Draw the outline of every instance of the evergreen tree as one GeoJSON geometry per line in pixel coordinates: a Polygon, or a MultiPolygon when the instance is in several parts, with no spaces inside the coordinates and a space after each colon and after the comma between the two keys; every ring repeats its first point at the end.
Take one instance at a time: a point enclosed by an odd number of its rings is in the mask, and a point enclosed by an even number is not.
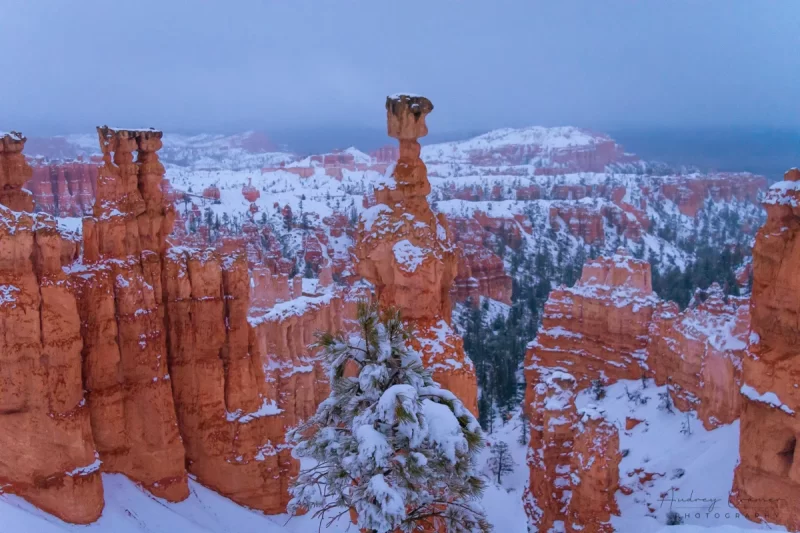
{"type": "Polygon", "coordinates": [[[296,441],[295,455],[315,459],[316,465],[301,472],[291,489],[290,513],[305,508],[314,509],[314,516],[323,520],[327,512],[335,512],[334,520],[352,510],[357,514],[357,527],[375,532],[428,530],[458,532],[491,531],[477,500],[485,485],[475,473],[476,454],[483,444],[480,428],[476,420],[453,394],[439,387],[423,367],[419,353],[406,347],[409,336],[397,311],[379,312],[377,305],[359,302],[357,314],[359,335],[348,338],[342,333],[320,334],[317,345],[323,349],[331,385],[331,396],[320,404],[315,415],[288,434],[289,441],[296,441]],[[355,377],[345,373],[346,368],[356,370],[355,377]]]}
{"type": "Polygon", "coordinates": [[[513,472],[516,465],[512,457],[508,444],[503,441],[499,441],[491,447],[491,455],[487,463],[490,470],[495,477],[498,484],[502,483],[502,476],[513,472]]]}

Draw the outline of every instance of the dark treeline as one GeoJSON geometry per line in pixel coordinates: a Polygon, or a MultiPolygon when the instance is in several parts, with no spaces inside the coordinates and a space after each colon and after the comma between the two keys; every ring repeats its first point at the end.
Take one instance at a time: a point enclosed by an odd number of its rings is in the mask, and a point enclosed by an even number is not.
{"type": "Polygon", "coordinates": [[[652,279],[653,290],[663,299],[677,302],[681,309],[685,309],[688,304],[696,288],[707,288],[716,281],[723,289],[726,294],[739,296],[741,291],[737,282],[735,273],[738,266],[742,264],[747,250],[741,245],[720,248],[706,245],[696,249],[696,260],[687,266],[682,273],[677,267],[672,266],[665,268],[659,264],[657,260],[651,259],[652,279]]]}

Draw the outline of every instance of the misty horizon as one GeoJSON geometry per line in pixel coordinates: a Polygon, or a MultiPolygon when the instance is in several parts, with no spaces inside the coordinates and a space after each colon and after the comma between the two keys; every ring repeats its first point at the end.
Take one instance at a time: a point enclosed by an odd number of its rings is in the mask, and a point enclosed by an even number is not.
{"type": "Polygon", "coordinates": [[[429,120],[431,131],[446,135],[508,127],[573,125],[598,131],[644,128],[800,128],[800,75],[796,22],[800,4],[784,1],[757,5],[746,1],[676,2],[643,5],[624,2],[550,4],[465,2],[454,7],[411,0],[402,4],[355,2],[345,4],[240,2],[222,9],[211,4],[138,2],[135,10],[93,0],[74,5],[51,1],[20,3],[5,1],[0,37],[6,51],[0,62],[6,79],[5,100],[0,119],[3,129],[18,129],[30,136],[91,132],[95,125],[119,123],[155,127],[164,131],[229,133],[250,130],[277,132],[324,130],[383,130],[385,94],[408,90],[428,96],[436,107],[429,120]]]}

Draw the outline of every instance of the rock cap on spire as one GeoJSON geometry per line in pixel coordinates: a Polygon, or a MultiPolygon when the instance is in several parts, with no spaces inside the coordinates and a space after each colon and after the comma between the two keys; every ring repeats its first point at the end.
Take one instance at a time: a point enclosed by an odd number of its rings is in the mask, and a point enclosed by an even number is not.
{"type": "Polygon", "coordinates": [[[388,135],[399,140],[415,140],[426,135],[428,132],[424,117],[433,110],[433,105],[430,100],[422,96],[405,93],[397,93],[387,97],[386,102],[388,135]]]}

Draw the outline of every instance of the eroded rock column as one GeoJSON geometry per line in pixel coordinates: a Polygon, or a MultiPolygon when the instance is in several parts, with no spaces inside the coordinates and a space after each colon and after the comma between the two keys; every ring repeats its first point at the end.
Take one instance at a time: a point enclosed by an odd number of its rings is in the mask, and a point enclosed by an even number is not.
{"type": "Polygon", "coordinates": [[[188,496],[183,445],[177,424],[168,369],[162,288],[161,258],[174,216],[171,205],[164,203],[160,185],[165,171],[155,152],[161,148],[161,132],[153,130],[115,130],[102,126],[98,132],[104,163],[99,171],[93,216],[84,218],[84,246],[83,263],[72,267],[72,279],[77,287],[84,342],[84,377],[92,418],[92,427],[105,471],[123,473],[156,495],[171,501],[180,501],[188,496]]]}
{"type": "Polygon", "coordinates": [[[394,95],[386,99],[388,135],[400,141],[399,161],[375,187],[376,204],[363,213],[360,221],[356,249],[358,273],[373,284],[380,305],[399,308],[404,318],[415,328],[414,346],[421,351],[425,365],[432,370],[434,379],[459,397],[472,412],[477,412],[477,384],[473,365],[463,351],[463,341],[450,327],[451,313],[450,289],[457,272],[457,255],[445,217],[441,214],[435,216],[426,199],[431,190],[426,167],[420,157],[421,148],[417,139],[428,134],[424,117],[434,109],[432,103],[422,96],[394,95]]]}
{"type": "Polygon", "coordinates": [[[98,458],[92,434],[88,408],[84,400],[81,376],[81,337],[77,306],[62,266],[62,259],[71,260],[70,243],[63,242],[52,217],[32,213],[33,203],[30,193],[20,188],[32,173],[22,154],[25,139],[22,135],[14,133],[0,135],[0,491],[16,493],[42,509],[68,522],[89,523],[99,518],[104,505],[98,458]]]}

